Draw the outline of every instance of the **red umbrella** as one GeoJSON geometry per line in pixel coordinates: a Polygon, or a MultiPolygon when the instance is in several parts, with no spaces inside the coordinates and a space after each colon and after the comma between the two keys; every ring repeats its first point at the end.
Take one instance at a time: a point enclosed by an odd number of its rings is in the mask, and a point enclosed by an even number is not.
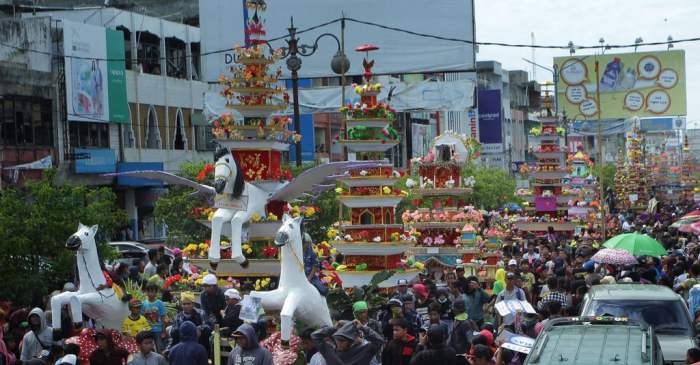
{"type": "Polygon", "coordinates": [[[682,219],[686,219],[688,218],[700,216],[700,210],[696,210],[689,213],[680,218],[682,219]]]}
{"type": "Polygon", "coordinates": [[[698,221],[693,223],[684,225],[679,228],[679,232],[691,233],[696,235],[700,235],[700,221],[698,221]]]}
{"type": "Polygon", "coordinates": [[[367,52],[377,50],[379,49],[379,47],[373,44],[368,43],[359,46],[355,48],[355,51],[362,52],[367,52]]]}

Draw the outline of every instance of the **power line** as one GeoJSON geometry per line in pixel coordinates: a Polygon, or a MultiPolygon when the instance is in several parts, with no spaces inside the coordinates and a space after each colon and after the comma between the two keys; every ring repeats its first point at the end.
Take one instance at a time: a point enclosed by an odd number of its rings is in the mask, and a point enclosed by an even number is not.
{"type": "MultiPolygon", "coordinates": [[[[341,17],[321,24],[297,31],[297,34],[301,34],[345,20],[361,24],[420,37],[429,38],[445,41],[481,46],[493,46],[515,48],[526,48],[571,50],[602,49],[600,48],[611,49],[636,48],[647,46],[653,46],[696,42],[700,41],[700,37],[695,37],[654,42],[634,43],[630,44],[594,45],[546,45],[475,41],[418,32],[410,30],[347,17],[341,17]]],[[[124,62],[133,60],[140,61],[152,61],[185,59],[222,53],[231,52],[231,49],[223,49],[205,52],[198,55],[185,55],[178,57],[139,57],[130,59],[122,58],[95,58],[67,55],[60,53],[50,52],[34,49],[22,47],[0,42],[0,46],[6,47],[25,52],[41,54],[49,56],[102,61],[124,62]]],[[[266,40],[270,43],[285,39],[289,35],[284,35],[266,40]]]]}

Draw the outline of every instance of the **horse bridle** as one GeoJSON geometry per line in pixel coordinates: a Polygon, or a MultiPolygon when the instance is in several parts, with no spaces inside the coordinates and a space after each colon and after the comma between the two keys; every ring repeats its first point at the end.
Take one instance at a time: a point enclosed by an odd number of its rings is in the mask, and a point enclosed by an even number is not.
{"type": "Polygon", "coordinates": [[[215,166],[215,168],[220,165],[225,166],[228,171],[228,174],[223,178],[227,179],[233,174],[233,170],[232,169],[227,163],[221,162],[216,162],[214,166],[215,166]]]}

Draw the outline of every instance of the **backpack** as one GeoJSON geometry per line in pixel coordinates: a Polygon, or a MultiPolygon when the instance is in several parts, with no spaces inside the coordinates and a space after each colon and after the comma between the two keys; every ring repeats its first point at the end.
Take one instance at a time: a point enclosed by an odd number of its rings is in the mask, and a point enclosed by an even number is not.
{"type": "Polygon", "coordinates": [[[696,284],[689,290],[688,295],[688,304],[691,316],[694,318],[696,313],[696,311],[700,310],[700,284],[696,284]]]}

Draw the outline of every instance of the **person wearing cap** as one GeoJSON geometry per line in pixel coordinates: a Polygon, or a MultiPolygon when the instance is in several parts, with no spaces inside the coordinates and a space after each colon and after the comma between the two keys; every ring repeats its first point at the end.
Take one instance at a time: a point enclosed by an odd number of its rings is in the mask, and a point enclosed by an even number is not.
{"type": "Polygon", "coordinates": [[[221,323],[222,318],[222,313],[226,307],[226,301],[223,290],[217,286],[217,277],[213,274],[207,274],[203,279],[203,285],[204,289],[200,295],[200,305],[205,317],[212,323],[221,323]]]}
{"type": "Polygon", "coordinates": [[[480,285],[477,276],[470,276],[466,279],[468,283],[467,289],[462,298],[463,298],[468,318],[476,323],[479,327],[483,324],[484,318],[483,306],[490,302],[492,298],[480,285]]]}
{"type": "Polygon", "coordinates": [[[205,318],[203,311],[194,307],[195,295],[191,292],[182,292],[180,298],[180,302],[182,309],[175,317],[174,323],[169,332],[171,337],[171,340],[168,348],[171,349],[179,343],[180,339],[179,337],[180,333],[178,330],[185,322],[191,322],[195,326],[199,333],[199,343],[203,345],[207,350],[209,347],[209,337],[211,333],[212,327],[206,316],[205,318]]]}
{"type": "Polygon", "coordinates": [[[232,335],[235,340],[237,346],[230,352],[227,365],[272,365],[272,355],[268,350],[260,346],[259,345],[258,338],[254,328],[249,324],[241,324],[232,335]]]}
{"type": "Polygon", "coordinates": [[[239,317],[240,315],[241,307],[240,303],[241,299],[240,293],[235,288],[230,288],[225,291],[224,294],[226,302],[226,308],[224,309],[224,313],[221,324],[223,332],[232,331],[240,326],[243,322],[239,317]],[[228,331],[224,331],[224,328],[229,330],[228,331]]]}
{"type": "Polygon", "coordinates": [[[466,305],[463,300],[459,300],[453,303],[453,312],[455,313],[454,322],[448,345],[454,349],[457,354],[464,354],[468,352],[470,347],[470,341],[473,336],[473,332],[478,331],[478,326],[474,321],[470,320],[466,311],[466,305]]]}
{"type": "Polygon", "coordinates": [[[359,320],[346,323],[338,329],[328,326],[323,327],[313,332],[311,336],[324,359],[327,365],[369,365],[384,344],[384,340],[381,336],[366,325],[362,325],[359,320]]]}
{"type": "Polygon", "coordinates": [[[421,333],[416,353],[411,360],[410,365],[454,365],[456,362],[456,353],[454,349],[445,345],[446,339],[440,326],[438,325],[432,325],[427,329],[427,333],[421,333]]]}
{"type": "Polygon", "coordinates": [[[144,331],[151,331],[151,327],[147,319],[141,313],[142,302],[136,298],[132,298],[129,303],[129,307],[130,313],[125,319],[122,326],[122,332],[128,336],[134,338],[139,332],[144,331]]]}
{"type": "Polygon", "coordinates": [[[399,279],[397,282],[397,286],[395,291],[392,296],[392,298],[399,298],[406,294],[410,293],[408,286],[409,284],[407,280],[405,279],[399,279]]]}
{"type": "Polygon", "coordinates": [[[511,272],[506,274],[506,285],[503,291],[502,291],[497,295],[496,302],[507,300],[526,300],[527,298],[525,292],[520,288],[516,285],[516,281],[520,279],[519,274],[511,272]]]}
{"type": "Polygon", "coordinates": [[[369,317],[369,309],[367,301],[357,301],[352,305],[353,311],[353,315],[355,319],[359,320],[362,325],[366,325],[379,334],[383,333],[382,332],[380,322],[374,319],[369,317]]]}
{"type": "Polygon", "coordinates": [[[506,268],[508,272],[513,272],[517,271],[518,267],[518,263],[516,259],[510,259],[508,262],[507,268],[506,268]]]}
{"type": "Polygon", "coordinates": [[[392,319],[400,318],[404,318],[412,324],[409,329],[409,333],[414,336],[417,335],[417,328],[413,324],[414,322],[411,317],[407,316],[405,312],[403,302],[397,298],[393,298],[388,301],[386,309],[381,319],[382,332],[381,333],[385,339],[392,338],[393,334],[392,333],[393,329],[390,323],[392,319]]]}

